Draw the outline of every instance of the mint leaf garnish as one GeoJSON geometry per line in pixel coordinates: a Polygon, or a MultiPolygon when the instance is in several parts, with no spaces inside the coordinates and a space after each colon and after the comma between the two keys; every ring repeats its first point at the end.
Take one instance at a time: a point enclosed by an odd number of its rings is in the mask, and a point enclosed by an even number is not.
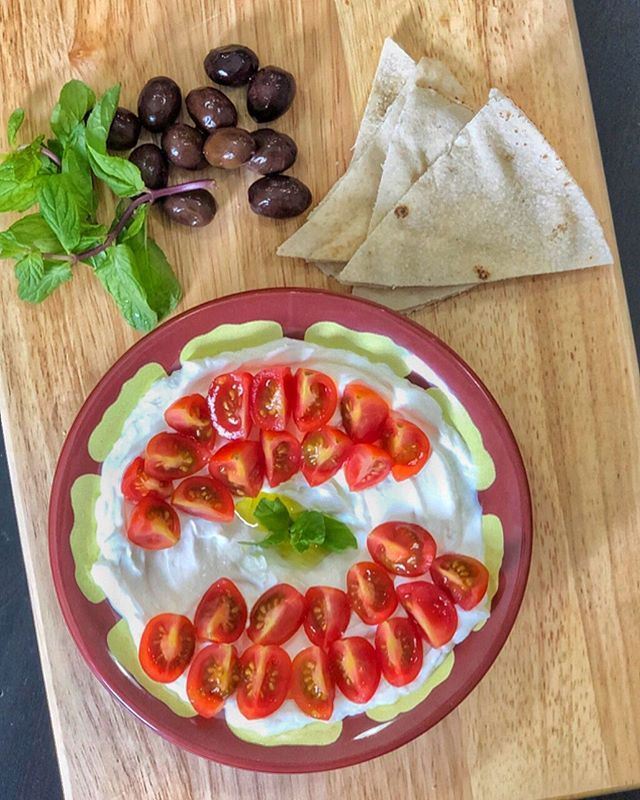
{"type": "Polygon", "coordinates": [[[95,104],[95,94],[86,84],[78,80],[71,80],[62,87],[58,102],[52,112],[50,124],[52,130],[60,142],[65,146],[77,124],[83,121],[86,114],[95,104]]]}
{"type": "Polygon", "coordinates": [[[272,499],[262,498],[254,511],[254,515],[259,524],[267,530],[273,533],[279,533],[283,532],[287,535],[292,521],[289,513],[287,509],[280,499],[276,497],[272,499]]]}
{"type": "Polygon", "coordinates": [[[34,252],[25,256],[16,263],[15,270],[18,286],[18,294],[21,299],[33,303],[38,303],[43,301],[61,284],[70,279],[72,274],[70,265],[66,262],[57,262],[45,261],[40,253],[34,252]]]}
{"type": "Polygon", "coordinates": [[[334,551],[341,551],[350,548],[357,548],[357,540],[347,525],[337,519],[324,515],[325,533],[325,538],[324,543],[327,548],[334,551]]]}
{"type": "Polygon", "coordinates": [[[122,314],[132,327],[145,332],[150,331],[156,324],[158,320],[157,315],[149,305],[144,289],[138,277],[135,256],[129,246],[125,244],[112,246],[92,259],[93,266],[96,274],[105,288],[114,299],[122,314]]]}
{"type": "Polygon", "coordinates": [[[24,109],[20,108],[16,108],[9,117],[7,125],[7,136],[10,146],[14,147],[16,142],[17,134],[24,121],[25,115],[24,109]]]}
{"type": "Polygon", "coordinates": [[[40,213],[55,234],[67,253],[72,253],[79,243],[81,232],[80,212],[78,207],[77,196],[72,183],[66,175],[56,174],[43,179],[38,191],[38,198],[40,206],[40,213]]]}
{"type": "Polygon", "coordinates": [[[325,541],[325,522],[324,517],[320,512],[312,510],[306,510],[296,517],[289,531],[291,544],[301,553],[308,549],[310,545],[322,545],[325,541]]]}

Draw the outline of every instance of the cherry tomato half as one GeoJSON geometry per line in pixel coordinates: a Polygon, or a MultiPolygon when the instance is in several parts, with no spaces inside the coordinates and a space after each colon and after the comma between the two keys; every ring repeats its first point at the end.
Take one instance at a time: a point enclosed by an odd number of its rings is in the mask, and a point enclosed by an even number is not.
{"type": "Polygon", "coordinates": [[[227,699],[236,689],[240,679],[238,654],[235,647],[230,644],[213,643],[205,647],[197,653],[191,665],[187,678],[187,694],[192,705],[199,715],[205,718],[210,718],[216,715],[227,699]]]}
{"type": "Polygon", "coordinates": [[[305,602],[303,597],[295,588],[288,584],[282,583],[269,588],[257,599],[250,613],[250,622],[247,632],[250,639],[257,644],[270,645],[280,645],[289,639],[298,629],[301,625],[305,610],[305,602]]]}
{"type": "Polygon", "coordinates": [[[207,400],[201,395],[196,393],[182,397],[169,406],[165,412],[164,417],[167,424],[176,431],[193,437],[203,444],[210,447],[214,444],[216,435],[212,425],[207,400]]]}
{"type": "Polygon", "coordinates": [[[145,627],[139,646],[139,658],[142,669],[152,679],[158,682],[167,683],[174,681],[184,672],[192,658],[195,647],[195,630],[190,620],[185,616],[168,613],[163,613],[152,618],[145,627]]]}
{"type": "Polygon", "coordinates": [[[248,719],[256,719],[268,716],[280,707],[288,695],[291,677],[291,661],[288,654],[281,647],[253,644],[242,654],[240,661],[240,679],[237,698],[239,710],[248,719]]]}
{"type": "Polygon", "coordinates": [[[412,617],[431,646],[438,648],[449,642],[453,637],[457,629],[458,617],[455,606],[447,593],[432,583],[424,581],[415,581],[402,584],[397,588],[398,598],[408,614],[412,617]]]}
{"type": "Polygon", "coordinates": [[[172,504],[185,513],[215,522],[228,522],[232,520],[234,515],[233,497],[225,486],[209,477],[203,476],[193,476],[182,481],[175,490],[172,497],[172,504]]]}
{"type": "Polygon", "coordinates": [[[164,501],[151,497],[144,497],[134,508],[129,518],[126,529],[128,539],[133,543],[145,549],[154,550],[166,549],[176,544],[180,538],[181,530],[178,516],[172,507],[164,501]]]}
{"type": "Polygon", "coordinates": [[[330,673],[328,656],[323,650],[316,646],[311,646],[298,653],[293,660],[292,667],[291,692],[293,699],[303,713],[316,719],[328,720],[332,715],[335,692],[335,688],[333,679],[330,673]]]}
{"type": "Polygon", "coordinates": [[[384,569],[377,564],[370,562],[360,562],[352,565],[347,574],[347,592],[352,608],[365,623],[372,625],[378,624],[388,618],[393,613],[397,606],[397,598],[392,580],[384,569]]]}
{"type": "Polygon", "coordinates": [[[324,586],[315,586],[308,589],[305,595],[307,609],[304,619],[304,629],[310,641],[314,644],[326,649],[330,644],[341,636],[348,626],[351,614],[351,610],[346,593],[337,588],[324,586]]]}
{"type": "Polygon", "coordinates": [[[334,642],[329,649],[330,667],[335,683],[348,700],[360,704],[368,702],[374,694],[379,685],[381,672],[375,650],[368,640],[362,637],[347,637],[334,642]]]}
{"type": "Polygon", "coordinates": [[[398,482],[411,477],[420,471],[428,459],[431,453],[431,446],[427,435],[415,425],[396,414],[390,414],[386,421],[382,431],[382,444],[393,460],[392,475],[398,482]]]}
{"type": "Polygon", "coordinates": [[[425,574],[428,570],[436,554],[436,543],[430,533],[424,528],[416,524],[399,521],[390,521],[377,526],[369,535],[367,539],[367,547],[373,559],[389,571],[397,575],[409,577],[414,577],[425,574]]]}
{"type": "Polygon", "coordinates": [[[151,438],[146,447],[144,468],[146,473],[160,480],[171,480],[184,478],[201,470],[206,463],[210,455],[209,451],[191,437],[180,433],[162,432],[151,438]]]}
{"type": "Polygon", "coordinates": [[[251,425],[249,406],[252,377],[250,373],[241,371],[221,374],[215,377],[210,386],[207,399],[212,425],[219,434],[228,439],[245,439],[249,436],[251,425]]]}
{"type": "Polygon", "coordinates": [[[247,618],[247,608],[244,598],[234,583],[229,578],[221,578],[210,586],[203,596],[195,612],[194,623],[198,639],[211,641],[219,643],[231,643],[236,641],[244,630],[247,618]]]}
{"type": "Polygon", "coordinates": [[[383,425],[389,413],[389,407],[385,400],[376,392],[365,384],[356,381],[346,385],[341,401],[340,409],[345,430],[351,439],[356,442],[373,442],[378,439],[383,425]]]}
{"type": "Polygon", "coordinates": [[[289,415],[289,397],[291,381],[291,372],[289,367],[269,367],[260,371],[254,376],[251,387],[251,415],[254,423],[263,430],[284,431],[289,415]]]}
{"type": "Polygon", "coordinates": [[[134,502],[137,502],[148,496],[158,499],[163,499],[169,497],[173,490],[173,485],[171,481],[167,481],[159,480],[147,474],[144,469],[144,458],[138,457],[132,461],[124,472],[121,484],[121,490],[125,498],[134,502]]]}
{"type": "Polygon", "coordinates": [[[266,475],[269,485],[273,488],[290,479],[299,470],[302,456],[301,445],[293,435],[287,432],[262,431],[261,436],[266,475]]]}
{"type": "Polygon", "coordinates": [[[376,485],[385,479],[392,469],[392,460],[388,453],[381,448],[371,444],[355,444],[350,450],[344,468],[346,481],[352,491],[360,491],[376,485]]]}
{"type": "Polygon", "coordinates": [[[469,556],[454,554],[444,554],[434,560],[431,566],[431,577],[435,584],[447,590],[455,602],[467,611],[473,608],[482,600],[486,592],[489,580],[489,574],[487,568],[479,561],[469,556]]]}
{"type": "Polygon", "coordinates": [[[293,414],[296,425],[301,432],[306,433],[321,427],[330,421],[336,409],[338,396],[335,384],[331,377],[321,372],[299,367],[295,374],[295,402],[293,414]]]}
{"type": "Polygon", "coordinates": [[[211,457],[209,463],[209,472],[211,476],[227,487],[232,494],[242,497],[255,497],[261,490],[264,479],[264,469],[262,448],[259,442],[242,440],[231,442],[218,449],[211,457]]]}
{"type": "Polygon", "coordinates": [[[403,686],[414,680],[420,671],[423,661],[423,647],[420,634],[414,622],[406,617],[395,617],[385,621],[378,626],[375,637],[375,644],[383,675],[389,683],[395,686],[403,686]]]}
{"type": "Polygon", "coordinates": [[[310,486],[316,486],[322,484],[336,474],[347,457],[351,444],[350,439],[339,429],[329,426],[308,433],[304,438],[302,444],[302,472],[310,486]]]}

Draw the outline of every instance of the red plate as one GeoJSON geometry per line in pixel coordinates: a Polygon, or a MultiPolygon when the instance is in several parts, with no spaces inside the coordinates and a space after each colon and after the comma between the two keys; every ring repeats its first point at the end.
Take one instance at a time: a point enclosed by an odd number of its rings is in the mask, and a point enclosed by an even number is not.
{"type": "MultiPolygon", "coordinates": [[[[439,339],[415,323],[373,303],[325,292],[297,289],[268,289],[229,296],[201,305],[164,324],[127,351],[106,374],[83,405],[65,441],[54,478],[49,511],[49,550],[54,582],[64,618],[82,654],[97,677],[134,714],[169,741],[196,754],[235,767],[272,772],[312,772],[349,766],[381,755],[408,742],[435,725],[470,693],[494,662],[512,627],[524,594],[530,564],[532,537],[531,506],[526,474],[514,437],[502,412],[480,380],[460,358],[439,339]],[[496,468],[496,481],[479,495],[484,513],[496,513],[503,525],[505,550],[498,591],[493,601],[492,614],[485,627],[457,646],[455,664],[450,676],[413,710],[399,715],[377,733],[368,733],[380,725],[363,714],[343,720],[343,732],[334,744],[323,746],[281,746],[274,748],[245,743],[231,733],[223,718],[181,718],[136,683],[112,660],[106,644],[107,633],[119,618],[106,600],[96,606],[85,598],[74,579],[75,568],[68,538],[74,521],[69,492],[78,475],[99,472],[100,466],[89,457],[86,443],[106,408],[115,401],[123,384],[148,362],[160,362],[169,373],[179,367],[179,353],[186,342],[222,323],[236,324],[255,320],[275,320],[289,337],[300,338],[309,326],[319,321],[333,321],[357,330],[384,334],[428,364],[464,406],[479,429],[496,468]]],[[[427,377],[412,373],[408,378],[423,387],[427,377]]]]}

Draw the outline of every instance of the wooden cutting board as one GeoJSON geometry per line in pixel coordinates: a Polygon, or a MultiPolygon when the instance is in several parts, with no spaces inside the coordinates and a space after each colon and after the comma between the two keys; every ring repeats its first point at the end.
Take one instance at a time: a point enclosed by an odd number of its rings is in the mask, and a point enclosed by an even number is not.
{"type": "MultiPolygon", "coordinates": [[[[486,286],[414,316],[455,348],[485,380],[512,424],[527,465],[534,500],[535,538],[531,577],[520,617],[500,657],[474,693],[440,725],[408,746],[374,762],[337,772],[305,776],[274,776],[245,773],[205,762],[171,747],[128,714],[92,677],[67,633],[54,596],[47,556],[46,514],[51,477],[63,437],[85,397],[110,365],[139,338],[122,321],[88,270],[79,267],[73,281],[39,308],[20,303],[8,265],[1,272],[2,412],[18,516],[65,795],[76,800],[148,800],[374,798],[502,799],[555,797],[640,783],[640,613],[639,415],[638,374],[620,270],[618,266],[486,286]]],[[[143,81],[156,74],[171,74],[186,90],[204,82],[202,59],[211,46],[239,41],[256,49],[264,63],[279,63],[296,74],[300,88],[293,110],[276,125],[296,137],[301,155],[293,171],[321,198],[345,168],[384,36],[392,35],[416,58],[424,54],[444,59],[481,104],[490,86],[498,86],[520,104],[558,150],[596,208],[614,249],[613,231],[573,9],[565,0],[179,0],[169,3],[139,0],[6,0],[1,4],[3,115],[17,104],[27,108],[29,133],[45,129],[46,118],[63,80],[78,76],[101,90],[121,80],[124,103],[132,106],[143,81]]],[[[253,216],[246,204],[247,177],[234,174],[220,181],[218,218],[202,232],[182,231],[155,217],[152,228],[179,272],[186,290],[180,311],[212,297],[249,288],[298,285],[342,289],[305,265],[275,257],[275,248],[300,222],[276,223],[253,216]]]]}

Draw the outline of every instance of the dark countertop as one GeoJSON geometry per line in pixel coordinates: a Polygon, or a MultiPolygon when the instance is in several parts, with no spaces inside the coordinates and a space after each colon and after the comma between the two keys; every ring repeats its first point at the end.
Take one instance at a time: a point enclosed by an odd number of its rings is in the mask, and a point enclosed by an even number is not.
{"type": "MultiPolygon", "coordinates": [[[[634,0],[575,0],[576,7],[624,276],[637,346],[640,342],[640,271],[636,269],[637,228],[640,217],[640,67],[640,3],[634,0]]],[[[58,800],[62,795],[37,649],[27,587],[3,445],[0,454],[0,561],[0,706],[0,762],[3,771],[0,783],[2,800],[58,800]]],[[[615,796],[621,800],[640,800],[640,790],[615,796]]]]}

